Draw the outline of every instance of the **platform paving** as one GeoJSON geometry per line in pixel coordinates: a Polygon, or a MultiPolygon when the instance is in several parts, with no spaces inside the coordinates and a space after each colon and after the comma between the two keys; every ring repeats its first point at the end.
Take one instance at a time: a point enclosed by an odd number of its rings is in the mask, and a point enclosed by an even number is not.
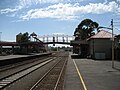
{"type": "Polygon", "coordinates": [[[5,56],[0,56],[0,60],[10,59],[23,57],[28,57],[30,55],[7,55],[5,56]]]}
{"type": "Polygon", "coordinates": [[[64,90],[84,90],[81,82],[78,75],[75,67],[72,59],[71,58],[70,54],[69,57],[66,71],[65,80],[64,90]]]}
{"type": "Polygon", "coordinates": [[[27,57],[37,55],[41,55],[49,53],[49,52],[45,53],[32,53],[29,55],[12,55],[0,56],[0,60],[12,59],[16,58],[27,57]]]}
{"type": "Polygon", "coordinates": [[[37,57],[44,56],[51,54],[52,53],[49,52],[45,53],[37,53],[26,55],[10,55],[4,56],[0,56],[0,66],[4,66],[7,65],[12,64],[23,61],[33,59],[37,57]]]}
{"type": "Polygon", "coordinates": [[[65,78],[64,90],[120,90],[120,61],[116,61],[114,62],[115,68],[112,68],[111,61],[101,60],[84,59],[72,59],[69,57],[65,78]],[[84,81],[84,83],[87,89],[84,89],[82,84],[81,83],[81,79],[80,79],[78,74],[75,68],[75,64],[74,66],[73,60],[74,60],[79,70],[79,71],[81,74],[84,81]]]}

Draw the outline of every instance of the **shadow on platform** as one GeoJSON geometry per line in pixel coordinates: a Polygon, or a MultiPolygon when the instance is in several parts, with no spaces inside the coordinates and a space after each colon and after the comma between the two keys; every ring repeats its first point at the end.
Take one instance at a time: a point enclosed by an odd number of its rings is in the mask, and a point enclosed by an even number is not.
{"type": "Polygon", "coordinates": [[[74,59],[84,59],[86,58],[80,55],[71,55],[71,58],[74,59]]]}
{"type": "Polygon", "coordinates": [[[120,68],[116,67],[112,68],[118,71],[120,71],[120,68]]]}

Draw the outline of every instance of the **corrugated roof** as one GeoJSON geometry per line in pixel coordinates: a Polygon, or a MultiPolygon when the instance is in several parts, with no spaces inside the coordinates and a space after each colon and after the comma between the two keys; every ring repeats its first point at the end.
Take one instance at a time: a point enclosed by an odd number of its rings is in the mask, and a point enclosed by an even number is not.
{"type": "MultiPolygon", "coordinates": [[[[112,38],[112,32],[111,34],[110,32],[103,30],[100,31],[96,34],[95,35],[90,37],[89,39],[98,38],[112,38]]],[[[113,34],[114,37],[116,35],[114,34],[113,34]]]]}

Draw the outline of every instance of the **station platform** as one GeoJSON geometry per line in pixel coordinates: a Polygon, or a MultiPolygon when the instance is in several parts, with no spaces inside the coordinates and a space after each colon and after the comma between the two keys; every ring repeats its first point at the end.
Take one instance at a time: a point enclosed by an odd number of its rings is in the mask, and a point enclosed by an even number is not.
{"type": "Polygon", "coordinates": [[[69,57],[67,65],[66,73],[65,77],[65,81],[64,84],[65,82],[64,89],[65,90],[84,90],[82,86],[82,84],[80,80],[77,72],[73,62],[73,59],[71,59],[71,55],[69,55],[69,57]]]}
{"type": "Polygon", "coordinates": [[[26,57],[33,56],[42,55],[50,53],[51,52],[46,52],[48,53],[32,53],[28,55],[12,55],[0,56],[0,60],[12,59],[17,58],[26,57]]]}
{"type": "Polygon", "coordinates": [[[8,55],[6,56],[0,56],[0,62],[2,60],[11,59],[23,57],[27,57],[31,55],[8,55]]]}
{"type": "Polygon", "coordinates": [[[64,90],[120,90],[120,61],[114,61],[114,68],[112,68],[112,61],[110,60],[100,60],[84,59],[72,59],[70,54],[69,58],[66,71],[65,78],[64,86],[64,90]]]}
{"type": "Polygon", "coordinates": [[[35,54],[25,55],[10,55],[4,56],[0,56],[0,66],[2,66],[15,63],[18,62],[20,62],[24,60],[34,59],[34,58],[43,56],[52,54],[49,52],[45,52],[47,53],[35,53],[37,54],[33,53],[35,54]]]}

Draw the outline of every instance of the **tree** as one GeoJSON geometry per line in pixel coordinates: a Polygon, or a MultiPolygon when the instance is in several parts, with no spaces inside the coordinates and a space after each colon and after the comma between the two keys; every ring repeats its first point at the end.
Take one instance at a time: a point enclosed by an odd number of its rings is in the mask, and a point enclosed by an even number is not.
{"type": "Polygon", "coordinates": [[[20,34],[16,35],[16,42],[22,43],[23,42],[29,42],[30,40],[29,41],[30,37],[28,32],[25,33],[21,34],[23,33],[18,33],[20,34]]]}
{"type": "Polygon", "coordinates": [[[30,36],[29,38],[29,33],[27,32],[23,34],[21,40],[21,42],[29,42],[30,40],[29,41],[30,36]]]}
{"type": "MultiPolygon", "coordinates": [[[[84,19],[84,20],[80,22],[80,23],[75,30],[74,34],[76,42],[78,40],[85,40],[90,37],[94,35],[95,35],[95,31],[94,33],[95,29],[98,29],[96,28],[100,25],[98,23],[93,21],[90,19],[84,19]]],[[[78,45],[80,48],[81,49],[77,52],[79,53],[80,51],[80,56],[83,57],[85,57],[89,54],[88,49],[89,51],[88,47],[89,49],[88,44],[80,44],[78,45]]]]}
{"type": "Polygon", "coordinates": [[[92,36],[93,35],[95,35],[94,30],[100,25],[98,23],[93,21],[90,19],[85,19],[82,21],[81,22],[75,30],[74,34],[75,36],[77,32],[79,32],[80,38],[81,39],[83,40],[88,38],[92,36]]]}

